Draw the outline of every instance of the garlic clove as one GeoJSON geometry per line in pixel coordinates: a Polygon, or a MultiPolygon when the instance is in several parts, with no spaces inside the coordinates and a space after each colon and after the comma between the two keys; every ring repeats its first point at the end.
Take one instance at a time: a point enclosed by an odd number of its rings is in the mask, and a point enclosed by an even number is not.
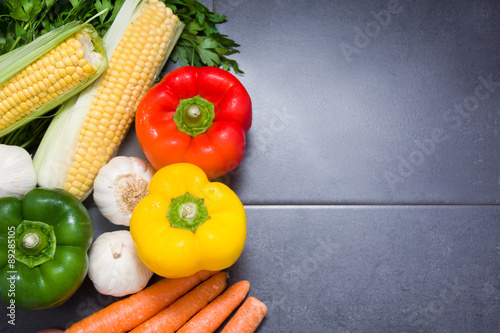
{"type": "Polygon", "coordinates": [[[32,159],[30,154],[22,147],[0,144],[0,198],[5,197],[15,197],[22,198],[27,192],[36,187],[37,182],[37,178],[32,159]]]}
{"type": "Polygon", "coordinates": [[[134,242],[128,230],[120,230],[101,234],[94,242],[89,251],[89,263],[88,276],[93,283],[97,291],[102,294],[119,297],[135,293],[141,290],[146,286],[153,274],[140,259],[136,251],[134,242]]]}
{"type": "Polygon", "coordinates": [[[112,223],[119,225],[129,226],[131,217],[133,210],[139,201],[147,195],[149,182],[154,174],[154,169],[145,161],[137,157],[116,156],[100,169],[100,170],[94,181],[94,190],[93,194],[95,203],[102,215],[106,217],[112,223]]]}
{"type": "Polygon", "coordinates": [[[122,248],[124,245],[125,244],[121,241],[116,241],[114,242],[109,242],[108,245],[111,251],[113,258],[118,259],[116,258],[120,258],[122,252],[122,248]]]}

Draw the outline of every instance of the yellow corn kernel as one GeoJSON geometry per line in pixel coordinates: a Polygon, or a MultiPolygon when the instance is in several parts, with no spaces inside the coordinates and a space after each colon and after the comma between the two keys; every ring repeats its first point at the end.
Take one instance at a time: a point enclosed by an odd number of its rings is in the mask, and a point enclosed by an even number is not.
{"type": "Polygon", "coordinates": [[[61,91],[62,91],[63,87],[59,81],[59,80],[53,84],[53,86],[56,90],[61,91]]]}
{"type": "Polygon", "coordinates": [[[47,90],[47,91],[52,97],[56,97],[57,95],[57,91],[53,86],[49,86],[47,90]]]}
{"type": "Polygon", "coordinates": [[[26,74],[33,74],[34,72],[34,68],[33,70],[32,66],[28,66],[27,68],[26,66],[25,73],[26,74]]]}
{"type": "Polygon", "coordinates": [[[29,98],[25,95],[24,90],[25,92],[24,88],[23,90],[17,92],[17,94],[21,101],[22,102],[26,101],[29,98]]]}
{"type": "Polygon", "coordinates": [[[65,68],[61,68],[57,70],[58,73],[61,78],[64,78],[67,74],[67,72],[65,68]]]}
{"type": "Polygon", "coordinates": [[[76,67],[71,64],[72,65],[68,65],[66,68],[66,73],[67,75],[71,75],[76,72],[76,67]]]}
{"type": "Polygon", "coordinates": [[[42,91],[39,86],[38,84],[34,84],[32,87],[32,88],[35,93],[36,94],[40,94],[42,91]]]}
{"type": "Polygon", "coordinates": [[[92,73],[94,70],[93,66],[88,63],[84,66],[83,65],[83,69],[85,73],[92,73]]]}
{"type": "Polygon", "coordinates": [[[30,86],[36,83],[37,81],[37,80],[34,74],[29,74],[29,75],[25,77],[25,81],[28,85],[29,86],[30,86]]]}
{"type": "Polygon", "coordinates": [[[64,57],[62,61],[65,67],[73,66],[73,63],[71,59],[69,58],[71,57],[64,57]]]}
{"type": "Polygon", "coordinates": [[[88,62],[85,58],[82,59],[80,59],[78,65],[78,66],[82,68],[89,63],[88,62]]]}
{"type": "Polygon", "coordinates": [[[9,105],[13,108],[14,108],[18,105],[17,104],[12,97],[8,97],[7,100],[6,100],[9,105]]]}
{"type": "Polygon", "coordinates": [[[70,56],[75,54],[76,53],[76,49],[72,46],[73,42],[72,41],[70,46],[69,44],[66,50],[68,54],[69,56],[70,54],[70,56]]]}
{"type": "Polygon", "coordinates": [[[57,47],[52,54],[55,61],[57,62],[62,60],[62,57],[60,53],[59,54],[57,47]]]}
{"type": "Polygon", "coordinates": [[[16,114],[16,118],[19,118],[23,116],[24,114],[24,110],[22,109],[20,104],[18,104],[14,109],[14,110],[16,114]]]}
{"type": "MultiPolygon", "coordinates": [[[[1,101],[2,104],[5,109],[10,110],[11,108],[9,104],[6,99],[5,99],[1,101]]],[[[11,114],[10,112],[7,112],[3,114],[7,116],[11,114]]]]}
{"type": "Polygon", "coordinates": [[[16,81],[13,83],[15,91],[21,90],[22,88],[19,83],[20,80],[17,78],[16,77],[16,81]]]}
{"type": "Polygon", "coordinates": [[[47,86],[45,85],[43,81],[39,81],[38,84],[39,87],[42,92],[46,91],[47,90],[47,86]]]}
{"type": "Polygon", "coordinates": [[[23,101],[20,105],[24,112],[28,111],[30,109],[30,105],[24,102],[23,101]]]}
{"type": "Polygon", "coordinates": [[[71,55],[70,58],[69,58],[73,66],[77,66],[79,62],[79,58],[75,55],[71,55]]]}
{"type": "Polygon", "coordinates": [[[57,82],[57,81],[56,77],[52,74],[50,74],[48,75],[48,79],[51,85],[52,84],[53,84],[57,82]]]}
{"type": "Polygon", "coordinates": [[[32,96],[30,100],[33,104],[34,105],[38,105],[38,104],[40,100],[40,99],[36,93],[34,93],[36,94],[32,96]]]}
{"type": "Polygon", "coordinates": [[[21,103],[22,101],[18,95],[17,93],[16,93],[12,95],[12,98],[15,102],[17,104],[21,103]]]}
{"type": "Polygon", "coordinates": [[[50,65],[51,64],[48,58],[49,57],[45,57],[41,59],[41,64],[40,68],[44,68],[50,65]]]}
{"type": "MultiPolygon", "coordinates": [[[[59,51],[62,58],[63,59],[69,56],[68,55],[68,54],[66,50],[67,45],[63,47],[61,45],[61,47],[60,51],[59,51]]],[[[65,44],[64,42],[63,44],[65,44]]]]}
{"type": "Polygon", "coordinates": [[[84,59],[84,50],[80,48],[76,50],[75,55],[76,56],[78,60],[84,59]]]}
{"type": "Polygon", "coordinates": [[[54,65],[50,65],[45,68],[47,71],[49,75],[54,73],[56,69],[54,65]]]}
{"type": "Polygon", "coordinates": [[[82,48],[82,45],[78,39],[76,37],[77,37],[75,34],[75,37],[72,41],[73,44],[72,45],[76,50],[75,54],[78,50],[82,48]]]}

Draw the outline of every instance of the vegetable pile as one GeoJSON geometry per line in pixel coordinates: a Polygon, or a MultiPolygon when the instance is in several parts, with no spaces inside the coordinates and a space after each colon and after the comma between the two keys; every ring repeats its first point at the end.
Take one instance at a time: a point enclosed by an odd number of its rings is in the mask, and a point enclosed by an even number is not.
{"type": "MultiPolygon", "coordinates": [[[[102,38],[115,20],[125,0],[112,1],[108,0],[5,0],[0,3],[0,56],[29,43],[41,36],[71,22],[89,22],[102,38]]],[[[162,0],[167,6],[172,9],[185,26],[171,54],[171,60],[179,63],[182,67],[188,65],[221,67],[226,70],[233,69],[235,73],[243,73],[236,61],[229,57],[234,54],[239,52],[237,43],[218,31],[216,25],[225,21],[227,17],[213,12],[196,0],[162,0]]],[[[31,148],[37,146],[50,122],[50,117],[43,117],[26,124],[14,132],[0,138],[0,143],[31,148]]],[[[49,116],[54,114],[55,109],[49,116]]]]}
{"type": "Polygon", "coordinates": [[[226,269],[234,265],[243,252],[246,239],[246,211],[239,198],[228,186],[213,180],[237,168],[242,162],[245,149],[245,136],[252,124],[252,108],[250,96],[238,78],[229,72],[242,73],[236,61],[229,59],[239,45],[215,28],[226,19],[193,0],[60,0],[0,1],[0,156],[0,300],[21,309],[40,310],[61,306],[77,291],[87,275],[98,293],[118,297],[129,296],[72,325],[64,332],[157,332],[213,332],[226,323],[222,332],[254,332],[267,313],[267,306],[253,297],[248,297],[249,281],[239,281],[228,287],[226,269]],[[121,229],[94,236],[94,223],[83,202],[90,194],[103,217],[121,229]],[[148,160],[130,156],[114,156],[134,121],[139,145],[148,160]],[[160,81],[160,74],[169,58],[181,67],[171,71],[160,81]],[[161,280],[148,286],[154,274],[161,280]],[[8,291],[14,282],[15,294],[8,291]],[[33,160],[29,151],[35,150],[33,160]]]}
{"type": "Polygon", "coordinates": [[[139,292],[121,300],[117,301],[95,313],[70,326],[64,333],[103,332],[111,333],[132,332],[161,332],[206,333],[215,332],[238,307],[237,310],[223,328],[222,332],[250,333],[255,331],[267,313],[267,306],[254,297],[246,297],[250,288],[250,284],[247,280],[238,281],[226,289],[229,275],[225,272],[201,271],[189,276],[175,279],[162,279],[139,292]]]}

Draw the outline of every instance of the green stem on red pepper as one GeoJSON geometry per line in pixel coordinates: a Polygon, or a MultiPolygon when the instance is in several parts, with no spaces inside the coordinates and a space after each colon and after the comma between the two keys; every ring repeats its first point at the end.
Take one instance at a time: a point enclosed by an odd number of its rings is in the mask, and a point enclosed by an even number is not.
{"type": "Polygon", "coordinates": [[[188,134],[193,137],[205,132],[213,124],[214,114],[214,103],[210,102],[198,95],[191,98],[181,100],[177,109],[173,117],[173,119],[177,125],[178,129],[188,134]]]}

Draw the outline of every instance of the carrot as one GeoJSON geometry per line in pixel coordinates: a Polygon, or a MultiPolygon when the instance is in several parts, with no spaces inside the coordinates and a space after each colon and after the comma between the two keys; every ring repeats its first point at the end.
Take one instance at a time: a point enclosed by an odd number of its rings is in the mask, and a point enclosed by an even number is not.
{"type": "Polygon", "coordinates": [[[267,313],[267,309],[266,305],[259,300],[254,297],[249,297],[242,305],[231,319],[226,325],[220,333],[252,333],[256,330],[267,313]]]}
{"type": "Polygon", "coordinates": [[[201,271],[191,276],[177,279],[163,279],[155,283],[139,292],[124,299],[115,302],[95,313],[70,326],[64,333],[121,333],[128,332],[156,314],[193,288],[201,282],[205,280],[218,272],[201,271]]]}
{"type": "Polygon", "coordinates": [[[247,281],[243,280],[232,285],[222,294],[206,306],[177,331],[177,333],[210,333],[215,331],[229,316],[240,304],[244,300],[249,290],[251,284],[247,281]]]}
{"type": "Polygon", "coordinates": [[[195,314],[215,298],[226,288],[227,284],[226,280],[229,276],[227,272],[222,272],[215,275],[195,288],[147,321],[135,328],[129,333],[151,333],[156,332],[167,333],[174,332],[178,329],[185,323],[195,314]]]}

